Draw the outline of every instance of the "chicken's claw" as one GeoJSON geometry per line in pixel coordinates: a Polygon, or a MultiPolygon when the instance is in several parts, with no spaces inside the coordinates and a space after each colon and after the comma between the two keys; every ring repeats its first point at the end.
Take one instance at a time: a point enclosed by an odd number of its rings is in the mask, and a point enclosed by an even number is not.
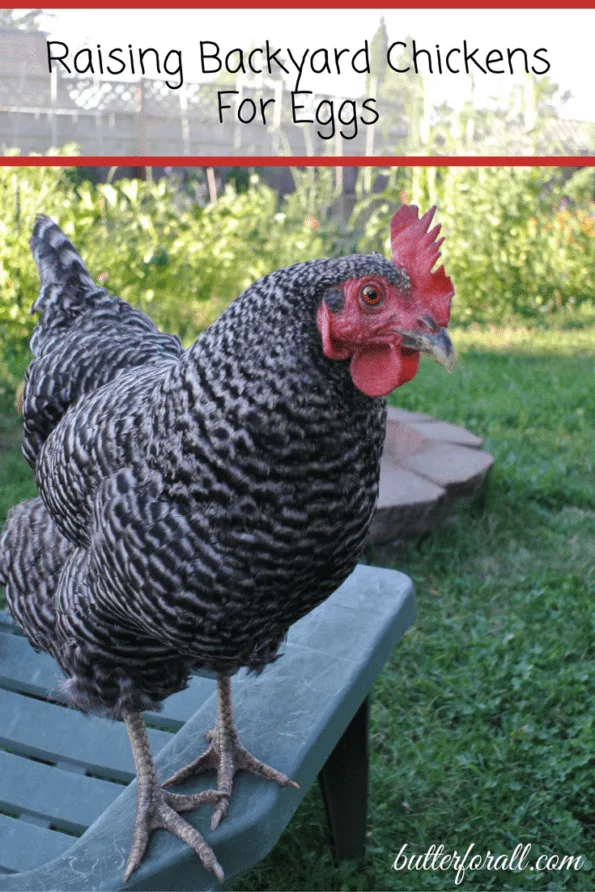
{"type": "Polygon", "coordinates": [[[231,683],[228,677],[221,675],[218,677],[217,694],[217,719],[215,727],[205,734],[210,745],[201,755],[166,780],[164,786],[176,784],[211,769],[217,769],[217,787],[222,795],[214,807],[211,822],[211,829],[215,830],[227,813],[235,774],[240,770],[244,770],[262,778],[276,782],[279,786],[287,786],[299,789],[299,785],[287,776],[254,757],[242,744],[234,721],[231,700],[231,683]]]}
{"type": "Polygon", "coordinates": [[[140,781],[137,805],[137,812],[133,839],[125,870],[124,883],[128,880],[134,871],[138,869],[146,852],[153,831],[159,829],[167,830],[187,844],[199,857],[204,867],[214,873],[220,883],[224,881],[224,873],[213,851],[200,833],[180,816],[180,812],[188,811],[206,803],[217,803],[225,794],[216,790],[208,790],[192,796],[175,795],[167,792],[158,784],[146,784],[142,790],[140,781]]]}

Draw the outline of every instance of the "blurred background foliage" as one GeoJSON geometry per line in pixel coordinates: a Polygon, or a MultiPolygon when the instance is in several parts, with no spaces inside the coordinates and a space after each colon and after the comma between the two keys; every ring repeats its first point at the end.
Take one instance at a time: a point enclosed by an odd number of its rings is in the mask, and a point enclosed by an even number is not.
{"type": "Polygon", "coordinates": [[[552,312],[576,313],[595,304],[595,178],[592,168],[397,168],[360,171],[355,195],[347,203],[331,168],[292,169],[296,190],[283,197],[246,169],[232,171],[215,202],[210,203],[175,170],[158,180],[148,178],[93,184],[74,167],[0,168],[0,326],[3,351],[26,352],[33,321],[29,310],[39,287],[28,243],[36,212],[52,216],[75,243],[96,279],[110,290],[152,314],[159,325],[190,342],[251,282],[272,270],[310,258],[376,250],[389,255],[389,219],[401,202],[414,202],[424,210],[436,202],[444,236],[443,259],[456,287],[454,322],[551,318],[552,312]]]}

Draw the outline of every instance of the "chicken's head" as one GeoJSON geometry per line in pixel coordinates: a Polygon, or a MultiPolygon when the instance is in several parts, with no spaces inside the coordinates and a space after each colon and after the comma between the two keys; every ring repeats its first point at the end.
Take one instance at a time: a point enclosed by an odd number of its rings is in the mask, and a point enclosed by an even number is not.
{"type": "Polygon", "coordinates": [[[349,279],[327,290],[318,310],[317,323],[322,339],[324,353],[328,358],[340,360],[351,358],[350,370],[355,386],[367,396],[383,396],[413,378],[417,372],[421,353],[427,354],[451,371],[454,363],[454,349],[446,331],[454,288],[443,267],[433,271],[443,239],[437,239],[441,226],[429,228],[435,212],[435,206],[419,219],[417,206],[402,206],[391,219],[392,261],[396,270],[393,277],[366,276],[349,279]]]}

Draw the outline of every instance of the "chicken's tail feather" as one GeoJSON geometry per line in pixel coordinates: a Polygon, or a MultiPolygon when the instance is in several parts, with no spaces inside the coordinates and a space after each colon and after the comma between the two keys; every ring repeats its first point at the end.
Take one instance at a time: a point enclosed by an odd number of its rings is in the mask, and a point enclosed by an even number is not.
{"type": "Polygon", "coordinates": [[[48,217],[40,214],[37,218],[30,241],[30,245],[40,278],[41,285],[39,294],[31,308],[31,313],[41,313],[41,318],[34,332],[31,344],[32,351],[36,354],[42,346],[49,332],[56,333],[56,330],[68,328],[70,323],[91,305],[94,295],[105,295],[104,291],[96,285],[82,259],[70,241],[54,221],[48,217]]]}
{"type": "MultiPolygon", "coordinates": [[[[31,248],[41,281],[41,291],[32,307],[32,312],[42,312],[52,293],[52,286],[70,287],[95,290],[96,286],[86,266],[71,242],[53,220],[46,216],[39,214],[36,219],[30,243],[31,248]]],[[[66,292],[65,297],[70,297],[66,292]]]]}

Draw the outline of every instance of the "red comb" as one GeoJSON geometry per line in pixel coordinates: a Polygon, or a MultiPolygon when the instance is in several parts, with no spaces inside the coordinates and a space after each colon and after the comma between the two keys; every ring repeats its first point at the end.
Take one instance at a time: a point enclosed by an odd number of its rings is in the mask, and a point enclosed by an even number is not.
{"type": "Polygon", "coordinates": [[[436,209],[436,205],[419,218],[417,205],[403,205],[391,218],[391,241],[392,259],[396,266],[404,268],[411,282],[412,298],[424,306],[440,326],[448,325],[450,305],[454,290],[451,279],[445,274],[444,265],[432,273],[432,269],[440,255],[439,249],[445,238],[437,239],[441,227],[438,225],[429,230],[436,209]]]}

